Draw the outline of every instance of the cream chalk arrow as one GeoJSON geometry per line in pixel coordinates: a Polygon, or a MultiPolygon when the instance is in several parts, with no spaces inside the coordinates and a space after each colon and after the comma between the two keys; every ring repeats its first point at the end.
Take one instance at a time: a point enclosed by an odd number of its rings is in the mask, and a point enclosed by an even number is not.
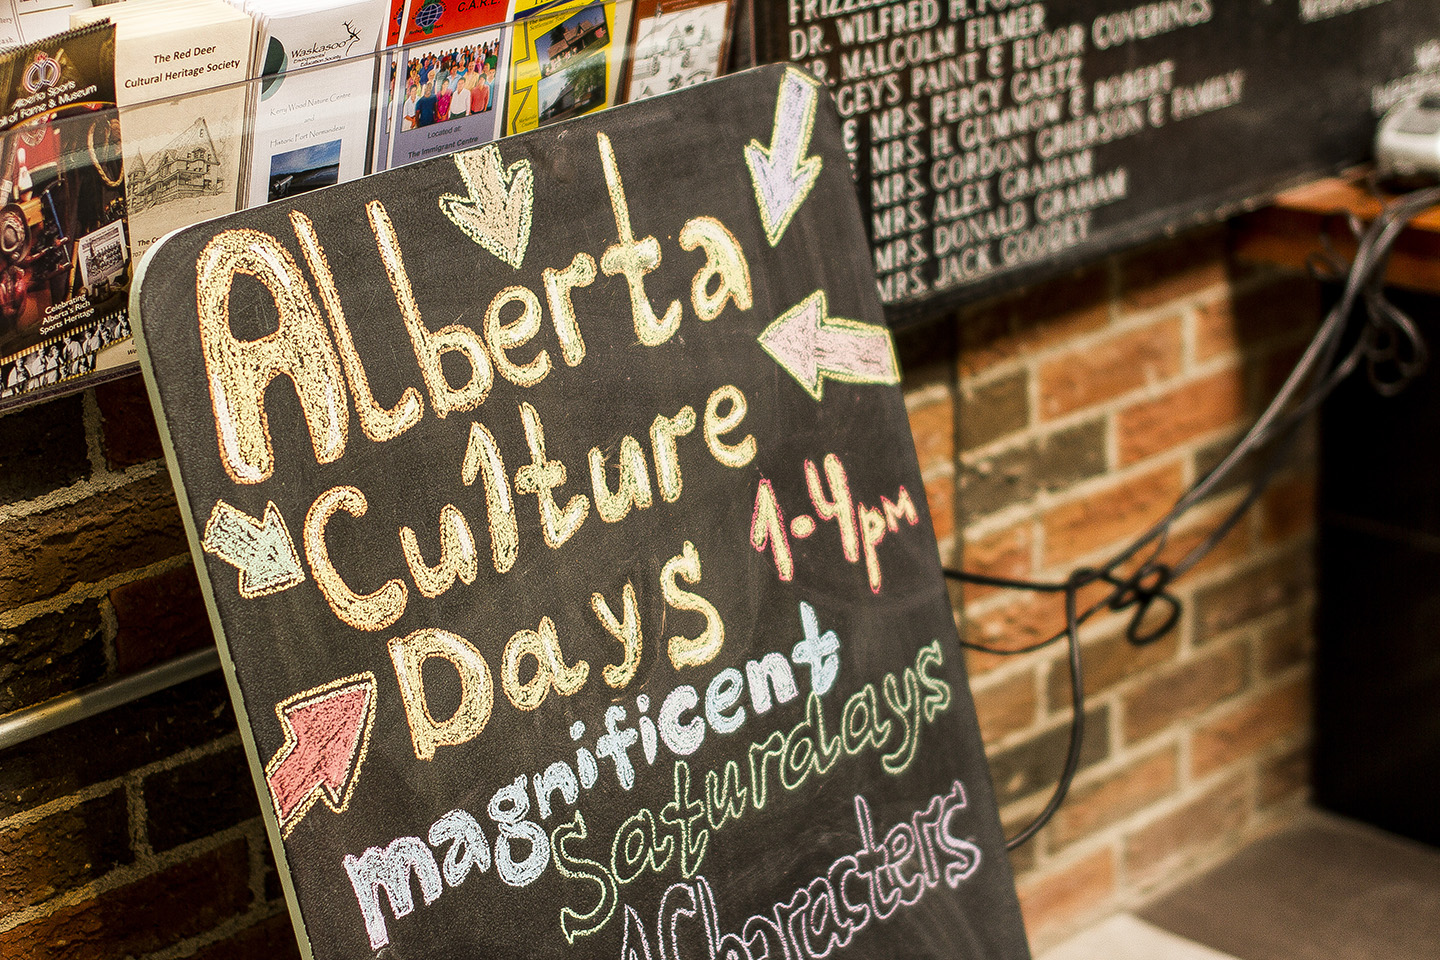
{"type": "Polygon", "coordinates": [[[305,576],[294,544],[285,522],[273,501],[267,503],[262,519],[258,520],[220,499],[213,509],[205,529],[201,545],[205,551],[238,568],[238,588],[241,596],[250,599],[283,591],[304,581],[305,576]]]}
{"type": "Polygon", "coordinates": [[[744,147],[744,157],[751,175],[760,216],[769,244],[776,246],[817,180],[822,168],[822,159],[818,156],[805,157],[811,138],[818,100],[818,81],[807,73],[790,66],[783,75],[776,103],[771,143],[768,149],[755,139],[744,147]]]}
{"type": "Polygon", "coordinates": [[[447,218],[479,245],[516,269],[520,268],[528,247],[533,211],[533,170],[529,159],[518,160],[506,168],[495,143],[482,148],[455,154],[453,158],[470,195],[442,194],[438,200],[440,208],[447,218]]]}
{"type": "Polygon", "coordinates": [[[375,713],[376,682],[373,673],[367,672],[343,678],[285,699],[274,708],[286,735],[285,743],[266,766],[266,780],[281,829],[287,836],[319,799],[337,814],[344,811],[354,790],[367,750],[375,713]]]}
{"type": "Polygon", "coordinates": [[[816,400],[822,400],[824,378],[855,384],[899,384],[900,374],[891,334],[885,327],[829,315],[825,292],[818,290],[771,323],[757,338],[762,348],[816,400]]]}

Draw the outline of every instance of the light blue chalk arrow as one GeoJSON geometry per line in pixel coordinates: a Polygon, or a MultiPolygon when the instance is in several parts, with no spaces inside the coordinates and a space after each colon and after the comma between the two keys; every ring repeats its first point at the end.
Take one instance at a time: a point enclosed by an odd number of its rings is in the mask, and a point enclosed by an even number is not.
{"type": "Polygon", "coordinates": [[[284,520],[273,501],[267,503],[262,520],[258,520],[220,499],[214,507],[207,523],[201,545],[204,550],[238,569],[238,588],[241,596],[250,599],[284,591],[304,581],[305,577],[295,546],[284,520]]]}

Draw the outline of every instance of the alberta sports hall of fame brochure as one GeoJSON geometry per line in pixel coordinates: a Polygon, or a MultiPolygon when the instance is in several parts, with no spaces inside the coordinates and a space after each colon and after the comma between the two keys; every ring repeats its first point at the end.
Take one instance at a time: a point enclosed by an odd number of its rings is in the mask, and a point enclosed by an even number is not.
{"type": "Polygon", "coordinates": [[[106,22],[74,30],[0,53],[0,258],[0,407],[75,377],[134,362],[126,300],[132,262],[127,237],[125,192],[120,126],[115,106],[115,30],[106,22]]]}

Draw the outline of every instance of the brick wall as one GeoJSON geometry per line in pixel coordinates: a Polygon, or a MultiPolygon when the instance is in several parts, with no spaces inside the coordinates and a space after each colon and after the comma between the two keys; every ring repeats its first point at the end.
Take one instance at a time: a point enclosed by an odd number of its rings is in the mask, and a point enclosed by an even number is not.
{"type": "MultiPolygon", "coordinates": [[[[907,396],[933,514],[947,561],[1002,574],[1060,577],[1074,564],[1101,559],[1161,512],[1222,452],[1293,360],[1318,309],[1309,283],[1239,270],[1226,256],[1224,231],[1207,231],[1096,266],[1082,274],[973,309],[902,337],[907,396]]],[[[1293,813],[1304,794],[1311,572],[1311,453],[1301,451],[1274,489],[1206,564],[1178,583],[1187,608],[1179,630],[1141,650],[1124,643],[1120,620],[1096,621],[1084,632],[1090,725],[1084,767],[1058,819],[1015,857],[1022,899],[1036,946],[1177,881],[1293,813]]],[[[296,952],[223,683],[213,674],[0,753],[0,954],[6,957],[282,960],[296,952]]],[[[132,378],[0,418],[0,714],[149,665],[211,640],[143,388],[132,378]]],[[[1064,757],[1069,703],[1061,648],[1019,658],[972,656],[973,685],[1005,818],[1013,832],[1043,804],[1064,757]]],[[[999,646],[1024,644],[1060,629],[1062,611],[1053,599],[971,589],[962,610],[966,635],[999,646]]],[[[1195,540],[1239,492],[1220,493],[1181,528],[1172,552],[1195,540]]]]}
{"type": "MultiPolygon", "coordinates": [[[[0,956],[17,960],[134,957],[279,960],[298,956],[224,683],[215,673],[0,752],[0,956]]],[[[95,682],[142,669],[212,640],[149,405],[137,376],[0,417],[0,713],[8,713],[95,682]]]]}
{"type": "MultiPolygon", "coordinates": [[[[1293,364],[1318,318],[1317,290],[1309,280],[1242,267],[1228,255],[1226,230],[1213,228],[1116,258],[1062,280],[966,309],[957,318],[902,335],[907,401],[946,563],[1003,576],[1061,580],[1076,566],[1101,562],[1145,529],[1227,450],[1293,364]]],[[[1176,630],[1140,649],[1123,638],[1129,614],[1095,618],[1082,632],[1088,729],[1081,767],[1071,794],[1051,825],[1013,856],[1026,923],[1037,951],[1105,914],[1133,905],[1186,878],[1294,814],[1305,798],[1313,531],[1314,440],[1303,436],[1272,488],[1207,560],[1174,585],[1185,611],[1176,630]]],[[[1018,658],[971,653],[972,685],[1004,820],[1013,834],[1043,806],[1062,767],[1068,736],[1070,696],[1064,644],[1018,658]]],[[[1051,636],[1065,626],[1058,596],[968,588],[954,593],[964,636],[989,646],[1018,647],[1051,636]]],[[[1164,554],[1173,561],[1201,539],[1244,492],[1234,483],[1202,504],[1178,527],[1164,554]]]]}

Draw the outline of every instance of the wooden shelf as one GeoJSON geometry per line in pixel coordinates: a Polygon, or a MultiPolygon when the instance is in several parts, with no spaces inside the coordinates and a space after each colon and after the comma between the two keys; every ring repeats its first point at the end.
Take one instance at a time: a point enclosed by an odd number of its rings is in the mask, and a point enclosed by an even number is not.
{"type": "MultiPolygon", "coordinates": [[[[1236,254],[1243,260],[1301,269],[1323,249],[1322,236],[1329,238],[1334,250],[1348,259],[1354,255],[1355,243],[1344,223],[1344,214],[1352,213],[1369,223],[1379,214],[1383,202],[1369,190],[1363,170],[1317,181],[1279,194],[1271,206],[1236,220],[1236,254]]],[[[1423,212],[1396,242],[1387,274],[1387,283],[1440,296],[1440,206],[1423,212]]]]}

